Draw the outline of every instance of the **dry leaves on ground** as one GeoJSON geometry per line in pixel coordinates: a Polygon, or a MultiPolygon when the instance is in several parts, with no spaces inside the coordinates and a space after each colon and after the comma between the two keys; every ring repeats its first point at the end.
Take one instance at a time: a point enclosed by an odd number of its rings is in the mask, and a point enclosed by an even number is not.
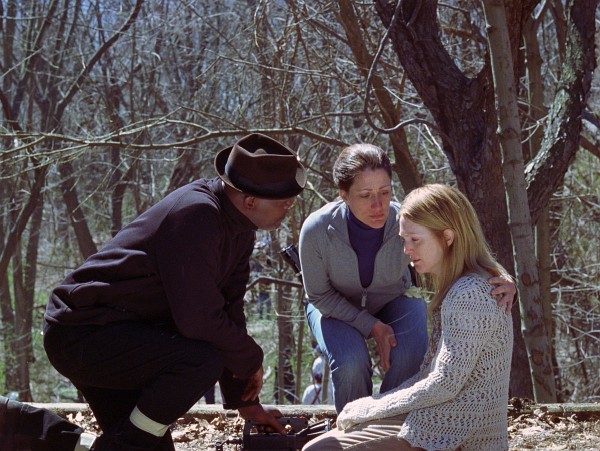
{"type": "MultiPolygon", "coordinates": [[[[600,450],[600,415],[588,415],[583,418],[579,418],[575,415],[566,416],[548,413],[542,409],[537,409],[532,413],[522,414],[510,417],[508,426],[510,450],[576,450],[587,451],[600,450]]],[[[204,451],[217,450],[217,444],[221,442],[223,451],[238,451],[242,449],[241,445],[227,444],[227,440],[241,439],[243,434],[244,420],[240,418],[217,417],[210,422],[202,419],[187,421],[179,420],[172,432],[177,451],[204,451]]],[[[99,433],[93,417],[82,413],[74,415],[69,415],[68,419],[89,431],[99,433]]]]}

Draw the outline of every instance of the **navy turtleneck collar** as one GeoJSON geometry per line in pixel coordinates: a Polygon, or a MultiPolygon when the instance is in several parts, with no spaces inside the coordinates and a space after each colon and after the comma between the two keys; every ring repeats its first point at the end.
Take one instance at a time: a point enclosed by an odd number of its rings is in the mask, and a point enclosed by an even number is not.
{"type": "Polygon", "coordinates": [[[360,280],[363,288],[368,287],[372,282],[374,273],[375,257],[383,242],[385,227],[377,229],[371,227],[365,224],[353,215],[348,207],[348,230],[350,242],[352,247],[356,253],[358,259],[360,280]]]}

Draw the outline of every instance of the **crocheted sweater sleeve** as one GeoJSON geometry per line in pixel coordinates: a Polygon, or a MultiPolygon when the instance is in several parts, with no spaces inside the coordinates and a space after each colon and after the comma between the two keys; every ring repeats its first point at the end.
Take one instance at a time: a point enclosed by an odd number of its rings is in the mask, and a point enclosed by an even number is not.
{"type": "Polygon", "coordinates": [[[498,324],[498,308],[494,299],[490,294],[490,285],[482,278],[474,275],[462,277],[451,288],[443,301],[441,311],[441,335],[430,365],[422,368],[420,373],[396,389],[379,396],[361,398],[347,404],[337,419],[338,429],[345,429],[362,422],[404,414],[414,410],[441,404],[456,397],[462,389],[478,361],[479,356],[498,324]]]}

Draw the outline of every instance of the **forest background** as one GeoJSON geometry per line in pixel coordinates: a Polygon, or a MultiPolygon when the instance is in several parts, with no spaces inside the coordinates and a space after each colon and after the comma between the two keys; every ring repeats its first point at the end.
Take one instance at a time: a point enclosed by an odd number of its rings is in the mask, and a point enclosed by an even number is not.
{"type": "Polygon", "coordinates": [[[519,282],[519,307],[512,308],[516,339],[512,365],[511,394],[545,402],[600,401],[599,265],[600,207],[600,75],[596,72],[599,16],[598,0],[447,0],[358,1],[226,0],[6,0],[0,2],[1,73],[0,92],[0,377],[1,391],[25,401],[50,402],[77,400],[74,388],[49,365],[41,345],[42,316],[50,289],[126,224],[173,189],[199,177],[214,177],[213,160],[216,152],[250,131],[268,134],[294,148],[309,171],[308,183],[280,230],[258,235],[252,280],[247,299],[248,326],[266,352],[264,402],[272,402],[276,385],[280,402],[284,402],[285,349],[289,349],[296,397],[310,381],[312,342],[303,318],[303,293],[297,276],[280,256],[280,249],[297,241],[300,226],[309,213],[337,196],[330,173],[333,162],[344,145],[367,141],[388,150],[394,165],[395,198],[424,183],[441,182],[458,186],[474,203],[494,252],[519,282]],[[256,300],[260,287],[269,291],[272,303],[271,317],[258,315],[256,300]]]}

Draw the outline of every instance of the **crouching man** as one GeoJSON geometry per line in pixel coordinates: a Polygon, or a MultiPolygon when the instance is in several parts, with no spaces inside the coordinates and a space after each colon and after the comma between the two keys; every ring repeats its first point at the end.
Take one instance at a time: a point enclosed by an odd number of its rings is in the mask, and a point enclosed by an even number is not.
{"type": "Polygon", "coordinates": [[[83,393],[103,432],[96,442],[94,450],[174,450],[168,427],[185,413],[218,381],[222,392],[225,408],[238,409],[241,416],[270,426],[281,433],[284,429],[276,420],[277,412],[263,408],[257,399],[262,386],[262,350],[247,333],[243,308],[243,298],[249,275],[249,262],[257,229],[272,230],[279,226],[306,182],[306,172],[294,152],[275,140],[260,134],[250,134],[218,153],[214,162],[218,177],[197,180],[171,193],[124,228],[101,249],[52,291],[45,315],[44,345],[50,362],[83,393]]]}

